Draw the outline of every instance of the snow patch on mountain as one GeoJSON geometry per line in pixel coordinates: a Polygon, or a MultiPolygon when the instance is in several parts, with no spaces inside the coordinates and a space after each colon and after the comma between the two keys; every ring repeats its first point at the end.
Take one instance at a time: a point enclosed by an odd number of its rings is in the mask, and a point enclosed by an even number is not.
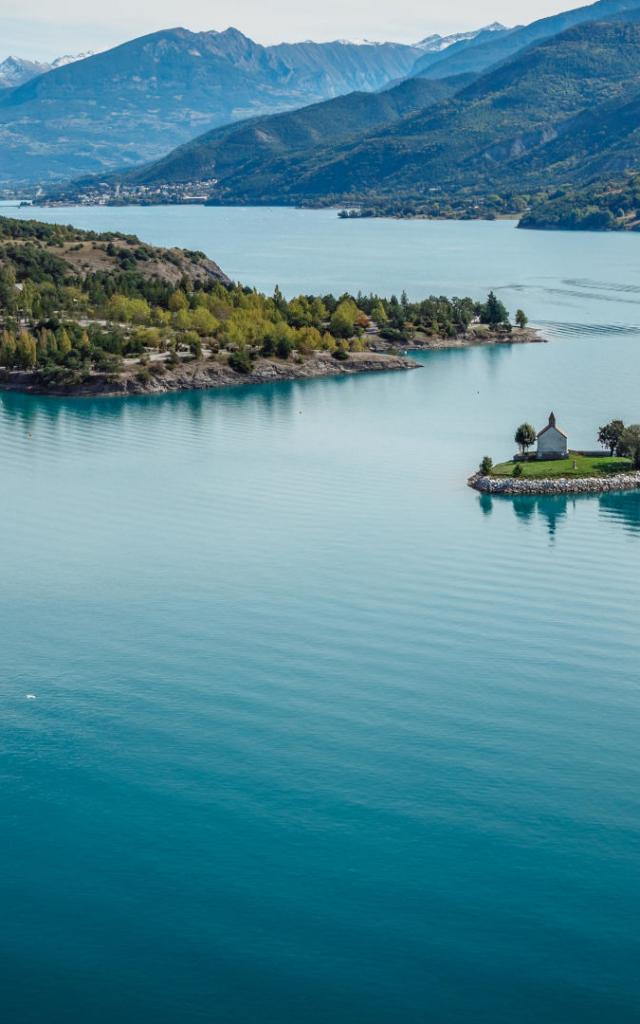
{"type": "Polygon", "coordinates": [[[51,63],[50,68],[52,70],[80,61],[95,55],[96,51],[90,51],[92,50],[73,55],[68,54],[57,58],[51,63]]]}
{"type": "Polygon", "coordinates": [[[0,63],[0,89],[12,89],[24,84],[34,78],[38,76],[84,59],[93,55],[93,50],[76,55],[66,54],[49,63],[28,60],[11,55],[0,63]]]}
{"type": "Polygon", "coordinates": [[[49,65],[33,61],[28,61],[14,56],[10,56],[0,63],[0,88],[14,88],[22,84],[32,78],[49,70],[49,65]]]}
{"type": "Polygon", "coordinates": [[[420,41],[414,44],[415,48],[419,49],[426,53],[429,52],[440,52],[459,42],[473,40],[479,35],[485,32],[500,32],[508,30],[498,21],[477,30],[453,34],[446,36],[435,34],[426,37],[420,41]]]}

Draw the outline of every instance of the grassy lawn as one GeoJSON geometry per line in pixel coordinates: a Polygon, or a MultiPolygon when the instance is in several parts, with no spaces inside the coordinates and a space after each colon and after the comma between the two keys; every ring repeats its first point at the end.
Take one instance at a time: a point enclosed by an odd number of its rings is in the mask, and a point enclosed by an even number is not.
{"type": "Polygon", "coordinates": [[[522,474],[521,479],[552,478],[557,477],[574,478],[607,476],[622,472],[630,471],[632,467],[629,459],[609,456],[595,457],[570,454],[567,459],[555,461],[535,461],[518,463],[508,462],[494,466],[491,475],[497,477],[508,477],[513,476],[513,470],[517,464],[522,465],[522,474]]]}

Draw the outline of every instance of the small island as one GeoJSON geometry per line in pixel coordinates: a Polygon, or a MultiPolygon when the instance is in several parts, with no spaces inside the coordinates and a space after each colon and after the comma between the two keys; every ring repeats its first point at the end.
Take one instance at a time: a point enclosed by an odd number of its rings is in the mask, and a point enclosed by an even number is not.
{"type": "Polygon", "coordinates": [[[137,395],[415,368],[421,365],[408,355],[409,350],[540,340],[521,309],[516,313],[514,326],[503,303],[491,292],[485,302],[432,296],[415,303],[405,295],[384,298],[374,294],[302,295],[287,300],[278,287],[270,297],[231,281],[205,253],[146,245],[136,237],[115,232],[99,234],[56,224],[0,218],[0,389],[55,396],[137,395]]]}
{"type": "Polygon", "coordinates": [[[510,461],[494,465],[491,457],[485,455],[478,471],[469,478],[468,484],[476,490],[494,495],[585,493],[640,489],[640,425],[625,426],[623,420],[614,420],[601,427],[598,432],[598,442],[609,454],[599,452],[573,451],[569,447],[567,434],[558,427],[553,411],[546,426],[538,432],[527,422],[517,428],[514,438],[521,451],[510,461]],[[536,453],[528,453],[535,443],[536,453]]]}

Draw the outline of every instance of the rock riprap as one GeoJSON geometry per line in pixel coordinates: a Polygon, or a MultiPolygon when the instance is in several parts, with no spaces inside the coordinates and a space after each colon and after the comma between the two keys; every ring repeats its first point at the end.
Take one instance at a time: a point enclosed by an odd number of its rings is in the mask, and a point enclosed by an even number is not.
{"type": "Polygon", "coordinates": [[[566,478],[568,477],[529,479],[507,477],[503,478],[489,476],[478,473],[469,478],[468,485],[481,492],[496,495],[527,495],[581,493],[599,493],[615,491],[640,489],[640,470],[634,472],[601,477],[566,478]]]}

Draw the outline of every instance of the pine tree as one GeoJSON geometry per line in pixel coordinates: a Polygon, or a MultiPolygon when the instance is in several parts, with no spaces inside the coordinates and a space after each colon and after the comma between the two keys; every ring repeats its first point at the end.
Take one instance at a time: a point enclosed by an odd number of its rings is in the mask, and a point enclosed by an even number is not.
{"type": "Polygon", "coordinates": [[[504,324],[509,323],[509,314],[505,306],[497,297],[493,291],[490,291],[487,301],[482,310],[481,316],[482,322],[494,327],[504,324]]]}

